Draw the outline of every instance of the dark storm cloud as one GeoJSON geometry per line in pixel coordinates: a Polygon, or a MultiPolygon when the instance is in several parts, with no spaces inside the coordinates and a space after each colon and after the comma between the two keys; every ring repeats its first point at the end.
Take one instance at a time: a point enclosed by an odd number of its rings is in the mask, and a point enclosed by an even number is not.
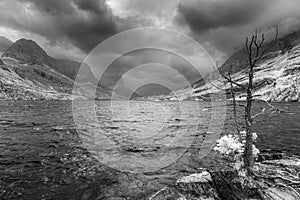
{"type": "Polygon", "coordinates": [[[181,23],[185,23],[193,30],[198,32],[202,32],[210,29],[214,29],[220,27],[233,26],[248,23],[255,19],[259,17],[266,5],[266,0],[232,0],[222,1],[210,0],[212,1],[202,0],[194,1],[183,1],[179,4],[178,9],[177,22],[181,23]]]}
{"type": "Polygon", "coordinates": [[[29,2],[30,2],[35,5],[37,9],[43,12],[54,14],[69,13],[73,12],[74,10],[71,5],[71,1],[67,0],[17,0],[24,3],[29,2]]]}
{"type": "MultiPolygon", "coordinates": [[[[228,57],[236,50],[240,48],[244,43],[245,36],[251,34],[257,28],[264,32],[269,31],[274,24],[281,24],[283,28],[280,29],[280,33],[288,33],[300,24],[299,18],[300,12],[300,0],[294,0],[180,0],[165,0],[167,1],[155,0],[151,1],[145,0],[97,0],[0,0],[0,28],[11,30],[18,32],[18,36],[44,40],[42,46],[52,48],[52,52],[56,50],[58,46],[70,54],[70,49],[77,53],[81,59],[97,45],[104,40],[113,35],[127,29],[149,26],[155,26],[164,27],[177,30],[184,33],[188,33],[203,46],[215,60],[228,57]],[[80,52],[77,48],[83,51],[85,53],[80,52]]],[[[161,34],[157,39],[161,39],[167,46],[174,45],[174,49],[178,46],[183,46],[176,38],[169,39],[169,36],[161,34]]],[[[136,56],[128,65],[134,66],[140,57],[136,56]]],[[[194,54],[194,49],[187,46],[188,51],[194,54]]],[[[125,45],[133,45],[125,41],[125,45]]],[[[124,68],[125,65],[120,64],[120,68],[124,68]]],[[[56,55],[61,53],[57,51],[56,55]]]]}
{"type": "MultiPolygon", "coordinates": [[[[43,36],[53,43],[58,42],[62,39],[67,40],[80,49],[87,53],[103,40],[119,31],[115,21],[118,20],[112,13],[105,3],[105,1],[93,0],[19,0],[22,4],[31,3],[31,11],[36,14],[40,14],[40,16],[35,16],[41,20],[37,21],[27,22],[31,24],[29,25],[24,24],[23,28],[27,31],[35,33],[43,36]]],[[[22,16],[19,17],[20,21],[22,21],[22,16]]],[[[21,28],[22,26],[15,25],[18,27],[16,28],[21,28]]]]}
{"type": "Polygon", "coordinates": [[[268,41],[274,37],[274,28],[276,25],[279,29],[279,37],[282,37],[287,34],[300,28],[300,0],[294,0],[217,0],[185,0],[180,2],[174,21],[177,24],[181,27],[188,27],[191,36],[201,43],[214,58],[224,60],[241,48],[244,43],[245,37],[251,35],[256,29],[260,32],[266,33],[268,41]]]}
{"type": "MultiPolygon", "coordinates": [[[[108,10],[106,6],[102,3],[100,5],[99,0],[75,0],[74,2],[80,9],[96,13],[96,14],[103,13],[104,9],[107,13],[108,11],[108,10]]],[[[103,0],[102,2],[104,2],[103,0]]]]}

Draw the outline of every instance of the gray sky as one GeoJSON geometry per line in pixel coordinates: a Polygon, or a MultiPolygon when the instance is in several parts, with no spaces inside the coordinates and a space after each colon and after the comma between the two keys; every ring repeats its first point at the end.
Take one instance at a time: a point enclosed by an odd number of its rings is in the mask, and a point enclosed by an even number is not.
{"type": "MultiPolygon", "coordinates": [[[[33,39],[39,44],[53,57],[68,58],[80,61],[84,59],[89,52],[101,42],[113,35],[129,29],[149,26],[173,29],[188,35],[203,45],[215,61],[219,60],[223,61],[235,51],[242,47],[246,35],[251,34],[256,28],[270,36],[275,25],[279,26],[280,34],[285,35],[300,27],[300,0],[294,0],[105,0],[0,0],[0,34],[14,41],[23,37],[33,39]]],[[[159,55],[149,51],[142,51],[138,53],[132,53],[123,58],[124,64],[119,60],[111,70],[110,76],[115,79],[137,64],[144,64],[145,57],[149,57],[164,58],[163,54],[159,55]]],[[[169,63],[180,68],[184,75],[188,74],[186,65],[173,56],[169,56],[169,63]]],[[[176,82],[173,75],[168,78],[172,83],[176,82]]],[[[156,76],[155,72],[148,71],[148,76],[156,76]]],[[[161,37],[162,40],[169,41],[168,39],[161,37]]],[[[169,42],[177,43],[174,40],[169,42]]],[[[136,76],[131,73],[131,77],[136,76]]]]}

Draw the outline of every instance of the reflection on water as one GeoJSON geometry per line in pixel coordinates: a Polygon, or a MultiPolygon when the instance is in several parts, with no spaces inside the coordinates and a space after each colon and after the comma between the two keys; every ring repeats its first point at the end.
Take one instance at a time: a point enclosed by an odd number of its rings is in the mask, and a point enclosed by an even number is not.
{"type": "MultiPolygon", "coordinates": [[[[177,177],[183,174],[196,171],[198,167],[214,165],[219,162],[212,152],[206,159],[197,159],[201,144],[207,131],[211,109],[210,104],[203,102],[185,102],[181,104],[174,102],[145,102],[133,101],[128,103],[117,101],[112,104],[108,101],[99,101],[96,106],[97,122],[92,118],[89,102],[79,102],[83,105],[78,108],[78,112],[82,118],[79,127],[73,123],[72,106],[70,101],[18,101],[14,102],[6,101],[0,101],[0,199],[112,199],[124,197],[131,199],[143,199],[167,184],[172,184],[177,177]],[[144,161],[150,161],[152,168],[164,167],[155,171],[139,174],[118,171],[103,164],[108,155],[107,164],[115,167],[122,166],[127,167],[129,158],[134,161],[132,167],[144,167],[144,161]],[[164,158],[165,154],[172,159],[165,163],[155,162],[159,158],[164,158]],[[103,142],[103,135],[109,139],[110,143],[103,142]],[[127,156],[127,160],[117,160],[127,156]],[[164,164],[158,167],[157,163],[164,164]],[[81,129],[78,133],[77,127],[81,129]]],[[[269,148],[283,150],[287,150],[291,153],[298,153],[300,140],[299,136],[300,126],[298,120],[300,115],[298,103],[281,103],[277,106],[291,112],[285,113],[275,113],[257,118],[255,128],[259,136],[258,146],[265,149],[269,148]]],[[[229,107],[224,132],[228,133],[234,131],[231,112],[229,107]]],[[[255,111],[259,112],[264,105],[256,105],[255,111]]]]}

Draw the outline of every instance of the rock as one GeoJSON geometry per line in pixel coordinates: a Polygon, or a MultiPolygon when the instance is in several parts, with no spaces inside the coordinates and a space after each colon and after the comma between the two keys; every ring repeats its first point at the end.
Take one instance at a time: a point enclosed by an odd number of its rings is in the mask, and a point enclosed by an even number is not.
{"type": "Polygon", "coordinates": [[[176,184],[178,189],[183,192],[193,194],[197,196],[213,197],[216,194],[216,190],[215,192],[213,181],[209,172],[207,171],[202,171],[201,173],[193,174],[190,175],[182,178],[178,180],[176,184]]]}
{"type": "Polygon", "coordinates": [[[265,152],[263,161],[256,163],[253,168],[253,176],[249,178],[251,179],[248,186],[242,186],[241,180],[237,172],[234,168],[225,168],[213,170],[202,169],[197,173],[184,176],[177,180],[175,185],[170,185],[166,186],[151,196],[148,200],[164,200],[168,199],[181,200],[220,199],[225,200],[258,199],[269,200],[278,199],[293,200],[300,199],[300,158],[295,156],[293,157],[286,157],[283,153],[277,152],[265,152]]]}
{"type": "Polygon", "coordinates": [[[176,181],[176,185],[174,187],[170,188],[171,187],[166,187],[160,190],[150,197],[149,200],[162,200],[171,199],[182,200],[213,199],[219,199],[209,172],[206,170],[202,170],[200,173],[192,174],[181,178],[176,181]]]}
{"type": "Polygon", "coordinates": [[[256,159],[257,162],[260,162],[268,160],[275,160],[282,159],[284,154],[279,152],[263,152],[265,153],[260,153],[256,159]]]}
{"type": "Polygon", "coordinates": [[[162,189],[157,192],[152,196],[148,199],[151,200],[160,200],[173,199],[176,200],[174,199],[179,199],[183,196],[182,195],[178,193],[179,192],[173,190],[168,187],[166,187],[162,189]]]}
{"type": "Polygon", "coordinates": [[[300,198],[297,194],[290,190],[286,189],[271,188],[267,188],[269,189],[264,190],[265,195],[264,198],[266,199],[279,200],[299,200],[300,198]]]}
{"type": "Polygon", "coordinates": [[[300,157],[287,157],[283,155],[283,158],[279,159],[270,160],[266,160],[260,163],[256,163],[253,169],[254,176],[257,183],[260,187],[261,193],[264,199],[270,199],[270,197],[275,200],[279,199],[292,200],[300,199],[300,178],[299,174],[300,168],[300,157]]]}
{"type": "Polygon", "coordinates": [[[256,199],[261,199],[259,194],[256,188],[248,188],[247,190],[243,188],[240,181],[239,182],[237,171],[230,169],[232,170],[213,171],[211,174],[213,180],[217,191],[219,196],[222,200],[237,200],[253,198],[256,199]]]}

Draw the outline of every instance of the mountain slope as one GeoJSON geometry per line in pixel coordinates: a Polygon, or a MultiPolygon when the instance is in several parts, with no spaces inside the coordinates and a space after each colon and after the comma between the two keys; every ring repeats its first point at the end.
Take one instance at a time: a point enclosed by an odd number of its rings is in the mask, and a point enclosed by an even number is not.
{"type": "MultiPolygon", "coordinates": [[[[81,65],[81,63],[73,61],[67,60],[57,60],[48,55],[36,42],[32,40],[28,40],[23,38],[19,40],[12,44],[2,56],[2,58],[12,58],[21,61],[22,63],[42,65],[46,65],[64,75],[74,80],[75,80],[78,71],[81,65]]],[[[93,74],[88,65],[84,65],[84,71],[83,76],[81,79],[86,81],[89,80],[94,80],[95,78],[93,74]]]]}
{"type": "MultiPolygon", "coordinates": [[[[254,90],[254,95],[259,95],[262,99],[270,101],[300,101],[300,97],[299,92],[300,88],[300,31],[288,35],[278,40],[276,44],[270,49],[268,51],[266,55],[256,67],[254,74],[254,85],[260,86],[254,90]]],[[[205,83],[203,79],[200,80],[193,85],[193,89],[184,89],[176,91],[177,97],[182,100],[192,99],[197,100],[205,99],[207,97],[211,94],[220,92],[219,88],[226,90],[229,96],[229,84],[224,85],[220,81],[214,80],[215,74],[213,73],[208,75],[212,77],[211,83],[205,83]]],[[[242,49],[229,58],[219,69],[220,72],[227,72],[232,64],[233,80],[241,84],[246,85],[247,83],[247,55],[244,49],[242,49]]],[[[239,100],[245,100],[245,92],[241,91],[236,87],[233,89],[237,92],[239,100]]],[[[167,95],[162,99],[175,99],[175,95],[167,95]]],[[[265,48],[271,44],[267,43],[264,47],[265,48]]],[[[161,99],[162,97],[157,97],[161,99]]]]}
{"type": "Polygon", "coordinates": [[[11,100],[26,100],[49,99],[56,99],[60,100],[69,99],[85,99],[82,94],[72,95],[73,84],[74,84],[72,80],[47,67],[45,67],[38,65],[34,65],[22,64],[17,61],[9,59],[4,58],[2,63],[0,66],[0,99],[11,100]]]}
{"type": "Polygon", "coordinates": [[[81,63],[74,61],[63,59],[57,59],[55,62],[55,67],[53,67],[55,70],[65,75],[74,80],[77,78],[77,81],[85,83],[89,82],[95,84],[97,84],[97,80],[94,76],[90,68],[87,64],[83,63],[81,66],[81,63]],[[77,74],[79,70],[80,66],[81,68],[82,67],[81,72],[80,74],[77,74]]]}
{"type": "Polygon", "coordinates": [[[0,55],[2,55],[13,43],[13,42],[6,38],[2,36],[0,36],[0,55]]]}
{"type": "Polygon", "coordinates": [[[78,62],[67,60],[57,60],[48,55],[34,40],[21,39],[11,45],[2,56],[3,61],[0,73],[2,88],[0,92],[2,93],[2,99],[61,99],[84,98],[91,98],[93,96],[88,88],[93,88],[97,90],[96,95],[97,99],[107,99],[111,93],[106,88],[103,88],[97,84],[97,81],[88,65],[84,64],[83,67],[83,72],[76,78],[79,83],[75,86],[75,79],[81,64],[78,62]],[[73,86],[77,89],[76,97],[72,96],[73,86]]]}

